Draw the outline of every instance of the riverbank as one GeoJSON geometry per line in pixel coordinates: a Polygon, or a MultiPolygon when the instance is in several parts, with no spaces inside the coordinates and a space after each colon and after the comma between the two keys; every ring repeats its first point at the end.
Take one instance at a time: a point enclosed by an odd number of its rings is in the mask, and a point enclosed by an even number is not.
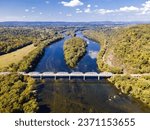
{"type": "Polygon", "coordinates": [[[107,34],[106,34],[102,31],[98,31],[100,32],[92,30],[91,30],[87,30],[83,32],[83,35],[89,39],[90,39],[97,42],[99,45],[100,43],[101,49],[98,53],[97,60],[97,64],[100,71],[113,72],[111,73],[118,74],[122,74],[122,69],[118,68],[120,67],[114,66],[110,66],[110,65],[106,63],[105,58],[107,54],[107,51],[109,48],[110,45],[111,47],[110,42],[109,35],[111,34],[108,34],[112,32],[110,32],[107,34]]]}
{"type": "MultiPolygon", "coordinates": [[[[140,73],[138,74],[149,73],[150,71],[150,53],[149,48],[150,44],[150,36],[147,34],[150,34],[149,27],[150,25],[138,25],[136,26],[126,27],[122,28],[118,28],[99,30],[91,30],[85,31],[84,35],[94,40],[99,42],[101,44],[102,48],[97,58],[97,62],[98,66],[101,71],[109,71],[114,73],[135,74],[140,73]]],[[[110,79],[109,81],[114,84],[114,86],[118,89],[123,93],[127,94],[141,101],[146,105],[150,107],[150,99],[148,95],[150,94],[150,88],[149,90],[150,82],[150,78],[146,77],[137,78],[133,78],[128,76],[118,76],[110,79]]]]}
{"type": "Polygon", "coordinates": [[[25,47],[22,48],[10,53],[2,55],[0,55],[0,69],[5,68],[3,67],[7,67],[11,64],[15,64],[13,63],[17,64],[26,56],[35,49],[37,48],[32,44],[30,45],[29,45],[25,47]]]}
{"type": "Polygon", "coordinates": [[[9,72],[28,72],[33,70],[42,57],[44,53],[45,47],[46,47],[51,44],[57,41],[62,39],[63,37],[63,36],[59,34],[58,36],[58,33],[55,37],[54,35],[53,38],[42,41],[38,44],[34,50],[29,53],[29,54],[22,58],[19,63],[13,63],[11,64],[7,67],[1,68],[0,72],[1,71],[2,72],[8,71],[9,72]]]}
{"type": "Polygon", "coordinates": [[[116,86],[116,88],[120,90],[121,92],[133,97],[142,102],[147,106],[150,108],[150,76],[145,76],[138,78],[134,78],[127,75],[128,76],[116,76],[109,79],[110,82],[116,86]]]}
{"type": "Polygon", "coordinates": [[[149,33],[150,35],[150,30],[148,29],[150,25],[138,25],[134,26],[127,27],[113,28],[106,28],[99,30],[88,30],[84,32],[84,35],[93,40],[98,41],[101,45],[101,50],[97,58],[97,63],[99,68],[103,71],[109,71],[114,73],[135,74],[149,73],[150,71],[150,52],[149,48],[150,44],[150,38],[149,33]]]}

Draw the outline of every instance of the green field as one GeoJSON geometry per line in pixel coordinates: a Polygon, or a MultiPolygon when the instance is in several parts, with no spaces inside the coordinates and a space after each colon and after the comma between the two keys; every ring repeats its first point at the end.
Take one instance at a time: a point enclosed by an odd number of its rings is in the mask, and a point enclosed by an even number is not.
{"type": "Polygon", "coordinates": [[[29,45],[23,48],[13,52],[0,56],[0,68],[3,68],[8,66],[13,63],[19,63],[23,58],[23,57],[27,56],[30,52],[34,50],[36,47],[35,48],[33,44],[31,45],[29,45]]]}

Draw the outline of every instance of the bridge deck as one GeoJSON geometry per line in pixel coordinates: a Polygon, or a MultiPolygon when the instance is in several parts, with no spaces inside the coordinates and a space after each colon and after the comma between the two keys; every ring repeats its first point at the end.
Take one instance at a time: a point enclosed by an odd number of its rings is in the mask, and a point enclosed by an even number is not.
{"type": "MultiPolygon", "coordinates": [[[[84,73],[80,72],[74,72],[70,73],[66,72],[56,72],[58,73],[50,72],[45,72],[41,73],[37,72],[31,72],[27,73],[23,72],[18,72],[18,74],[26,75],[28,76],[40,78],[56,78],[54,79],[61,77],[61,78],[65,77],[63,78],[68,77],[70,79],[74,77],[80,77],[84,79],[88,77],[94,77],[98,78],[98,80],[101,78],[109,78],[113,76],[120,75],[120,76],[124,76],[126,74],[114,74],[110,72],[103,72],[99,73],[95,72],[88,72],[84,73]]],[[[130,76],[135,77],[147,76],[149,75],[150,77],[150,74],[146,73],[147,74],[130,74],[130,76]]],[[[11,72],[0,72],[0,75],[7,75],[13,73],[11,72]]]]}

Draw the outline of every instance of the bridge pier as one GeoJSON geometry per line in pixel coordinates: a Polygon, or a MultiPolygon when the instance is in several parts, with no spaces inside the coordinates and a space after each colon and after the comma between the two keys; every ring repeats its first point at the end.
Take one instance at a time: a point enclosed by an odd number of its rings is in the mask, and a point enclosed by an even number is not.
{"type": "Polygon", "coordinates": [[[69,76],[69,80],[71,80],[71,76],[69,76]]]}
{"type": "Polygon", "coordinates": [[[86,77],[84,75],[83,78],[84,82],[86,79],[86,77]]]}
{"type": "Polygon", "coordinates": [[[43,78],[41,74],[40,76],[40,80],[44,79],[43,78]]]}

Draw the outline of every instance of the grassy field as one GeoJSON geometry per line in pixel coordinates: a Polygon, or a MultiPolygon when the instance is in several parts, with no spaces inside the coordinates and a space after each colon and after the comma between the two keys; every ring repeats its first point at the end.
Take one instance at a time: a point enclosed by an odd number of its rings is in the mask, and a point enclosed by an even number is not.
{"type": "Polygon", "coordinates": [[[35,45],[30,45],[28,46],[27,46],[23,48],[18,50],[11,53],[10,53],[0,56],[0,68],[6,67],[13,63],[18,63],[24,58],[22,57],[29,55],[27,54],[36,48],[36,47],[33,46],[35,45]]]}

